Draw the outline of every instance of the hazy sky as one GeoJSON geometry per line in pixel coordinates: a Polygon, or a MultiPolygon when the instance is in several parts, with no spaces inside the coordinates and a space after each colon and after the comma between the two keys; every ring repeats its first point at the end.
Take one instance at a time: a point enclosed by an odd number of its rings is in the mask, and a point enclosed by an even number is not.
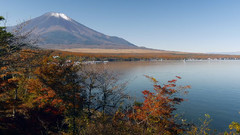
{"type": "Polygon", "coordinates": [[[240,51],[240,0],[0,0],[1,5],[0,10],[0,14],[6,17],[8,21],[8,25],[14,25],[22,21],[39,16],[47,12],[60,12],[93,29],[105,34],[115,36],[121,37],[139,46],[143,46],[151,48],[180,51],[197,52],[231,52],[240,51]]]}

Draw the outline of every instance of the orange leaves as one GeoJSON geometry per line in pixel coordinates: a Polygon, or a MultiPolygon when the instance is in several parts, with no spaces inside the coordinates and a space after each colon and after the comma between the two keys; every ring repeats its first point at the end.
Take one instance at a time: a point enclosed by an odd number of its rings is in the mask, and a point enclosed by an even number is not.
{"type": "Polygon", "coordinates": [[[176,87],[176,84],[165,84],[163,88],[167,89],[166,88],[176,87]]]}
{"type": "Polygon", "coordinates": [[[45,109],[48,107],[57,108],[60,110],[58,111],[63,111],[65,108],[63,104],[63,100],[59,98],[58,97],[54,90],[50,88],[45,86],[41,81],[42,80],[38,79],[34,78],[36,79],[28,79],[26,80],[25,89],[27,90],[28,94],[28,98],[22,106],[28,108],[32,108],[36,107],[40,108],[45,109]]]}
{"type": "Polygon", "coordinates": [[[181,79],[181,77],[179,76],[175,76],[179,79],[181,79]]]}
{"type": "Polygon", "coordinates": [[[145,90],[141,92],[145,95],[153,94],[147,90],[145,90]]]}
{"type": "Polygon", "coordinates": [[[34,94],[34,95],[38,96],[42,89],[43,89],[43,85],[40,81],[39,79],[28,79],[26,86],[27,89],[30,94],[34,94]]]}
{"type": "Polygon", "coordinates": [[[33,104],[39,105],[37,106],[41,108],[47,105],[58,106],[62,101],[62,100],[57,98],[56,95],[55,91],[50,88],[45,88],[43,84],[41,83],[39,79],[29,79],[28,81],[27,88],[29,93],[33,95],[33,102],[32,100],[33,104]]]}
{"type": "Polygon", "coordinates": [[[176,83],[178,81],[175,79],[172,80],[167,82],[170,83],[176,83]]]}
{"type": "Polygon", "coordinates": [[[47,92],[47,96],[50,98],[52,98],[57,94],[52,90],[48,90],[47,92]]]}
{"type": "Polygon", "coordinates": [[[192,87],[189,85],[184,86],[185,89],[190,89],[192,87]]]}
{"type": "MultiPolygon", "coordinates": [[[[163,85],[163,88],[161,85],[157,85],[156,82],[158,82],[155,78],[147,76],[146,77],[151,79],[154,83],[154,88],[155,92],[151,92],[147,90],[141,91],[144,95],[144,99],[145,99],[141,106],[137,106],[137,105],[133,106],[133,112],[131,112],[128,116],[129,118],[133,120],[138,124],[142,125],[142,126],[147,128],[148,132],[150,128],[151,133],[163,133],[170,132],[172,133],[173,131],[177,133],[181,131],[183,131],[176,127],[177,124],[170,118],[173,118],[173,111],[176,110],[175,105],[180,103],[185,100],[182,100],[184,99],[178,97],[174,97],[175,93],[179,92],[180,91],[176,88],[176,84],[175,84],[177,80],[175,79],[168,81],[168,84],[163,85]]],[[[190,88],[190,86],[186,86],[184,87],[180,87],[183,88],[190,88]]],[[[175,76],[179,79],[181,79],[181,77],[177,76],[175,76]]]]}
{"type": "Polygon", "coordinates": [[[39,104],[39,107],[42,107],[46,105],[50,105],[50,104],[54,106],[63,101],[61,100],[56,98],[55,96],[56,94],[52,89],[48,88],[44,88],[42,89],[41,89],[38,95],[38,97],[33,101],[38,104],[39,104]]]}
{"type": "Polygon", "coordinates": [[[27,60],[32,58],[35,57],[36,54],[40,52],[38,52],[33,50],[28,49],[24,49],[19,52],[21,62],[22,61],[27,61],[27,60]]]}
{"type": "Polygon", "coordinates": [[[5,67],[1,67],[0,71],[1,70],[7,70],[7,69],[6,65],[5,67]]]}
{"type": "Polygon", "coordinates": [[[18,79],[16,78],[10,78],[12,79],[8,79],[8,83],[14,83],[18,82],[18,79]]]}
{"type": "Polygon", "coordinates": [[[61,99],[54,99],[52,102],[53,105],[59,104],[63,102],[63,100],[61,99]]]}

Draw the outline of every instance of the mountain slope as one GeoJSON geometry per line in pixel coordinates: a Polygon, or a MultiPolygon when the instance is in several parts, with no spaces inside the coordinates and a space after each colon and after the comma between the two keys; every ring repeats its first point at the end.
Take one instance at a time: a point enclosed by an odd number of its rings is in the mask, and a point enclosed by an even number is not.
{"type": "Polygon", "coordinates": [[[135,45],[121,38],[112,36],[108,36],[96,31],[89,28],[81,24],[62,13],[58,13],[50,12],[36,18],[30,20],[25,24],[28,24],[24,27],[24,31],[28,31],[33,29],[33,34],[39,35],[40,39],[40,47],[53,48],[77,48],[81,47],[96,48],[109,48],[107,47],[114,48],[138,48],[135,45]]]}

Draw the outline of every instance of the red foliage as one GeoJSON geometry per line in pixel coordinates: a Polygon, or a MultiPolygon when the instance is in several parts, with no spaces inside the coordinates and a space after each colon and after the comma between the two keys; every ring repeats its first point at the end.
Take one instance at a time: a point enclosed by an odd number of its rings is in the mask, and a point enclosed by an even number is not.
{"type": "Polygon", "coordinates": [[[179,76],[175,76],[179,79],[181,79],[181,77],[179,76]]]}
{"type": "Polygon", "coordinates": [[[176,83],[177,80],[175,79],[172,80],[167,82],[170,83],[176,83]]]}
{"type": "MultiPolygon", "coordinates": [[[[144,99],[145,99],[141,106],[137,106],[137,105],[133,107],[134,111],[129,114],[128,117],[133,120],[138,124],[142,125],[148,129],[148,130],[151,129],[152,131],[150,132],[161,133],[173,132],[177,133],[181,131],[180,128],[177,128],[179,125],[174,122],[172,112],[177,109],[175,107],[176,104],[180,104],[184,100],[181,98],[175,97],[172,95],[178,92],[179,92],[177,87],[176,89],[176,84],[172,84],[178,82],[176,81],[178,80],[174,79],[170,81],[168,81],[168,84],[162,85],[164,86],[154,84],[154,88],[155,92],[151,92],[145,89],[142,93],[144,94],[144,99]]],[[[156,80],[157,79],[153,79],[153,77],[146,76],[152,80],[156,80]]],[[[183,88],[189,88],[189,86],[185,87],[180,87],[183,88]]],[[[180,79],[179,75],[177,78],[180,79]]],[[[158,81],[153,81],[156,82],[158,81]]]]}

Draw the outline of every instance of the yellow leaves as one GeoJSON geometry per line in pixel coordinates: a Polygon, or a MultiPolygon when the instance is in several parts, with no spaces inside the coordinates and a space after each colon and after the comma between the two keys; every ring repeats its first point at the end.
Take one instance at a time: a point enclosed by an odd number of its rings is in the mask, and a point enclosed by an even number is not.
{"type": "Polygon", "coordinates": [[[155,83],[158,83],[158,81],[153,77],[146,75],[144,75],[145,77],[149,79],[155,83]]]}
{"type": "Polygon", "coordinates": [[[205,114],[205,118],[206,118],[210,119],[210,115],[209,114],[205,114]]]}
{"type": "Polygon", "coordinates": [[[235,130],[237,132],[235,133],[240,133],[240,124],[236,122],[232,122],[229,126],[230,131],[231,130],[235,130]]]}

